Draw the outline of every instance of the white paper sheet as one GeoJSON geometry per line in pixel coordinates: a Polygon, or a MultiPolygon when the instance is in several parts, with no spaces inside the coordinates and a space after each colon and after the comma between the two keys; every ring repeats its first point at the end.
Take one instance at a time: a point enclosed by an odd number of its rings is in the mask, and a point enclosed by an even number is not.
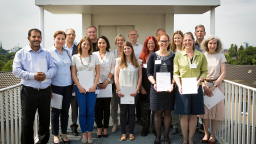
{"type": "Polygon", "coordinates": [[[89,87],[90,89],[93,85],[93,71],[79,71],[78,73],[78,77],[80,85],[84,88],[85,88],[86,91],[89,91],[89,87]]]}
{"type": "Polygon", "coordinates": [[[53,98],[51,100],[51,107],[53,107],[57,109],[62,109],[62,104],[63,96],[55,93],[53,93],[53,98]]]}
{"type": "Polygon", "coordinates": [[[120,98],[120,103],[123,104],[135,104],[135,97],[130,96],[130,94],[134,93],[136,88],[134,87],[120,87],[121,93],[125,96],[120,98]]]}
{"type": "Polygon", "coordinates": [[[226,97],[224,95],[219,89],[220,88],[216,88],[212,91],[213,95],[212,97],[209,97],[205,95],[204,98],[204,103],[207,108],[210,109],[226,97]]]}
{"type": "MultiPolygon", "coordinates": [[[[41,72],[46,73],[48,69],[47,66],[47,62],[45,58],[43,59],[38,59],[37,61],[40,73],[41,72]]],[[[48,81],[51,79],[45,79],[45,80],[40,83],[43,83],[48,81]]]]}
{"type": "Polygon", "coordinates": [[[196,94],[198,93],[197,88],[197,78],[195,77],[191,77],[193,78],[182,78],[182,94],[196,94]]]}
{"type": "Polygon", "coordinates": [[[72,94],[72,96],[76,96],[74,91],[72,94]]]}
{"type": "Polygon", "coordinates": [[[112,84],[108,84],[108,86],[104,89],[99,89],[99,95],[98,93],[97,98],[107,98],[112,97],[112,84]]]}
{"type": "Polygon", "coordinates": [[[171,85],[171,81],[170,72],[157,72],[156,75],[156,81],[157,87],[157,91],[166,91],[170,89],[171,85]]]}

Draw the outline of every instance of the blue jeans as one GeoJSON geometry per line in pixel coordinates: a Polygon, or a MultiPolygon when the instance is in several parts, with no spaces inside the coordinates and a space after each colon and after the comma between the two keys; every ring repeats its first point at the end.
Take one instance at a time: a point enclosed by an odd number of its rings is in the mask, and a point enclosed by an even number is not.
{"type": "Polygon", "coordinates": [[[92,132],[93,130],[94,121],[95,113],[95,105],[97,96],[98,95],[94,93],[96,92],[90,92],[92,93],[87,92],[86,94],[82,93],[80,93],[77,87],[76,85],[75,87],[75,91],[78,104],[79,110],[79,122],[82,133],[86,132],[87,131],[92,132]]]}

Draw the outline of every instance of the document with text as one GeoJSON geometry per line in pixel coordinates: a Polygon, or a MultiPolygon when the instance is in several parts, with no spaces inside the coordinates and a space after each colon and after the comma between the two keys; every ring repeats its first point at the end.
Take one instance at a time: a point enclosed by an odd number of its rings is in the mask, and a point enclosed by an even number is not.
{"type": "Polygon", "coordinates": [[[197,78],[195,77],[191,77],[193,78],[182,78],[182,94],[196,94],[198,93],[197,86],[197,78]]]}
{"type": "Polygon", "coordinates": [[[157,91],[166,91],[170,89],[171,85],[171,81],[170,72],[156,72],[156,77],[157,91]]]}
{"type": "Polygon", "coordinates": [[[135,104],[135,97],[131,96],[130,94],[134,93],[136,88],[134,87],[120,87],[121,93],[125,96],[120,98],[120,103],[123,104],[135,104]]]}

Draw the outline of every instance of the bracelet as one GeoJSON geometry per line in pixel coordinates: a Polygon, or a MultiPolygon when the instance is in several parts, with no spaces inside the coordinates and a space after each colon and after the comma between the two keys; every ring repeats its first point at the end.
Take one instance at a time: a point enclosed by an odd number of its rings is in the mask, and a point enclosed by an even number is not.
{"type": "Polygon", "coordinates": [[[152,84],[155,85],[157,83],[155,82],[152,84]]]}

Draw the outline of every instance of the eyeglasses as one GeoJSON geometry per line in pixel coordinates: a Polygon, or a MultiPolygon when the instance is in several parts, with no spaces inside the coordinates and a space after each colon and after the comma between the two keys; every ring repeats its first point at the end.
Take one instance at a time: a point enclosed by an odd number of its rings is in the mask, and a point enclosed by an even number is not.
{"type": "Polygon", "coordinates": [[[132,36],[136,36],[138,34],[128,34],[132,36]]]}
{"type": "Polygon", "coordinates": [[[170,41],[164,40],[166,41],[160,40],[160,43],[168,43],[170,41]]]}
{"type": "Polygon", "coordinates": [[[77,36],[74,34],[67,34],[65,35],[72,36],[77,36]]]}
{"type": "Polygon", "coordinates": [[[149,45],[155,45],[155,43],[146,43],[149,45]]]}

